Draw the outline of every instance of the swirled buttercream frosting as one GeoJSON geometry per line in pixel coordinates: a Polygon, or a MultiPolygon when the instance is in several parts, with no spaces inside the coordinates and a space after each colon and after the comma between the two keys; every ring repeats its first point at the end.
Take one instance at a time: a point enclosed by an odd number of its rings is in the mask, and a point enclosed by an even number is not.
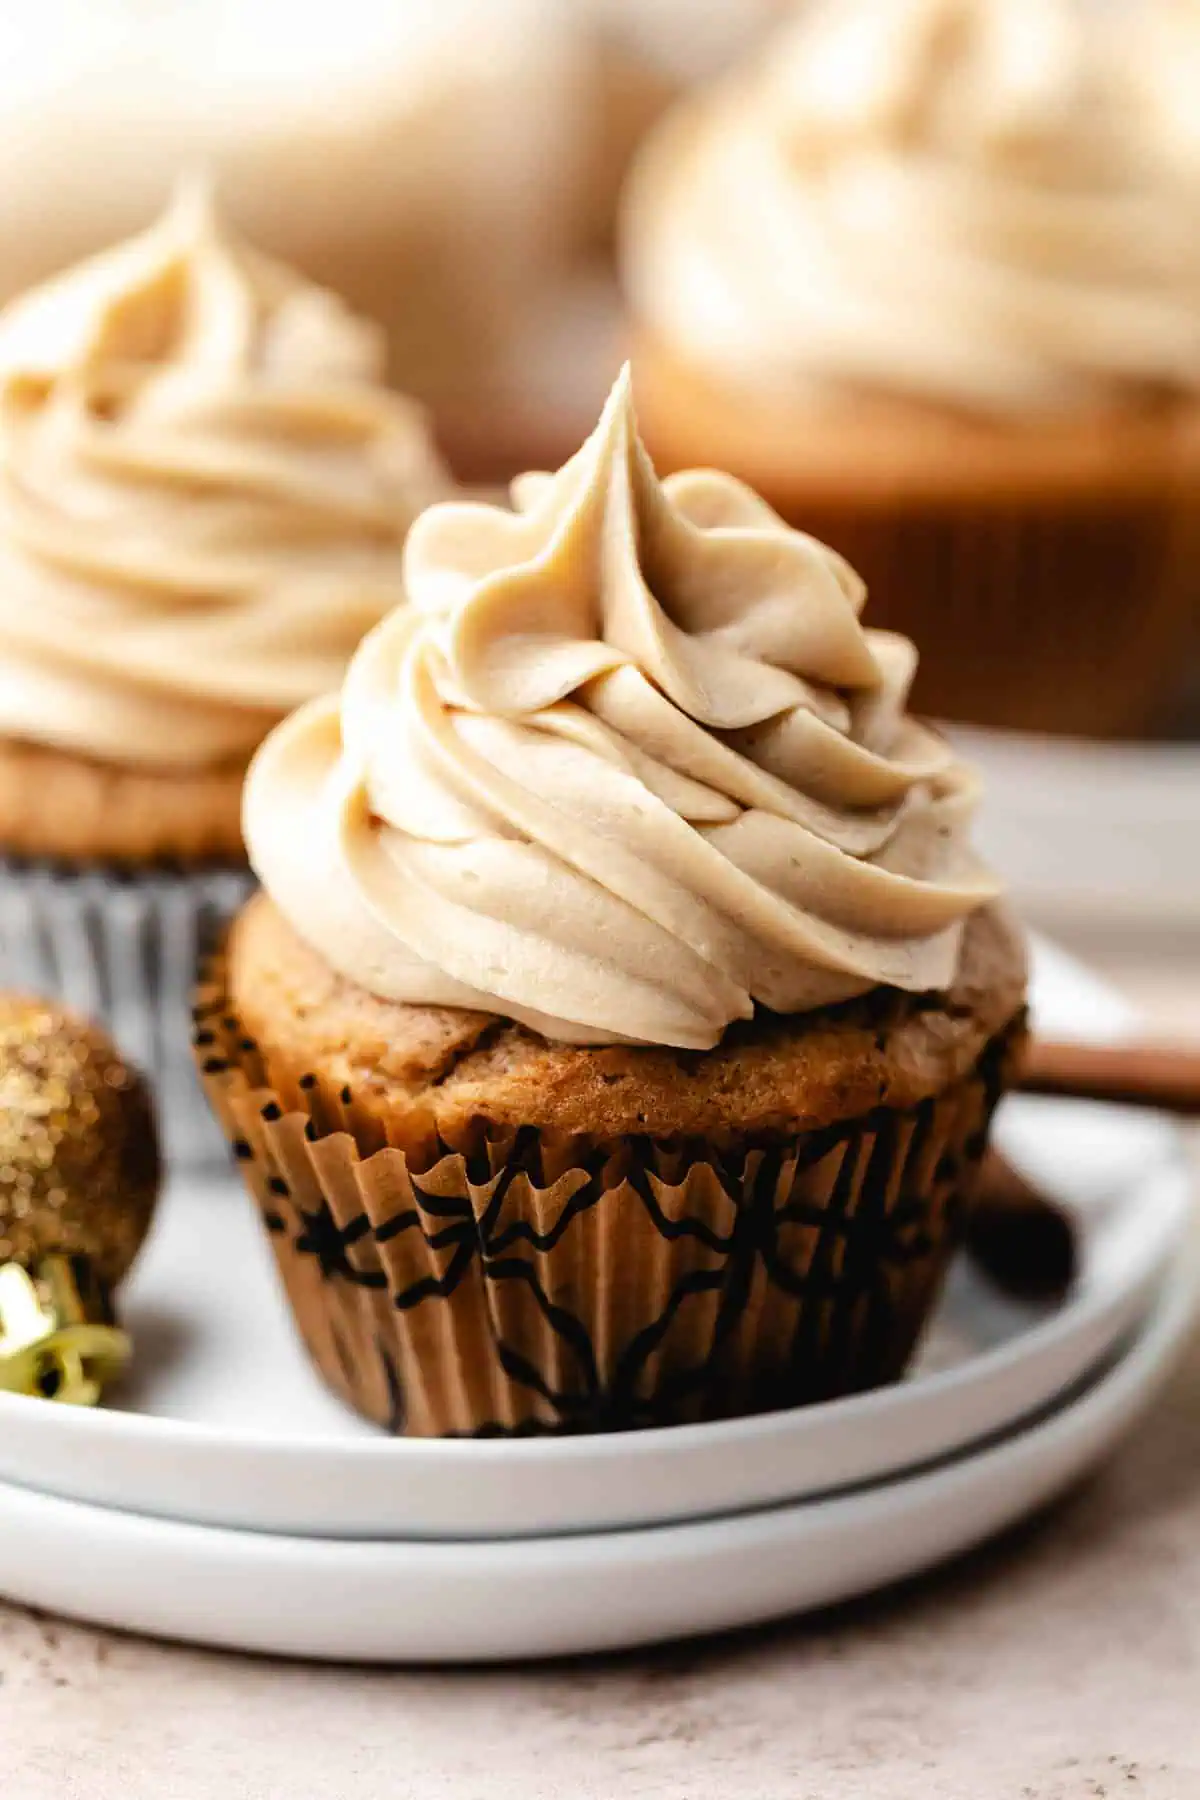
{"type": "Polygon", "coordinates": [[[945,989],[955,974],[965,918],[996,893],[967,841],[976,783],[947,744],[904,710],[916,654],[906,639],[862,628],[863,585],[835,552],[783,523],[750,489],[722,473],[694,470],[659,482],[637,435],[627,374],[619,380],[593,436],[557,474],[521,477],[511,510],[463,502],[433,506],[413,525],[405,555],[408,602],[363,640],[340,694],[308,705],[272,732],[249,771],[244,822],[251,861],[283,915],[338,970],[379,997],[494,1011],[560,1040],[709,1047],[757,1005],[793,1014],[885,985],[916,991],[945,989]]]}
{"type": "Polygon", "coordinates": [[[419,410],[381,385],[383,346],[374,328],[350,314],[335,297],[253,251],[222,223],[204,190],[191,184],[151,231],[36,290],[0,315],[0,734],[126,765],[199,766],[248,756],[274,722],[303,701],[336,685],[361,635],[402,600],[402,543],[414,513],[448,488],[419,410]]]}
{"type": "Polygon", "coordinates": [[[1144,390],[1174,391],[1200,384],[1200,258],[1178,124],[1197,78],[1137,50],[1135,20],[1115,21],[1082,0],[828,0],[805,12],[761,61],[677,113],[649,147],[632,187],[626,223],[626,269],[635,307],[651,333],[701,369],[744,388],[858,386],[991,412],[1106,404],[1144,390]]]}

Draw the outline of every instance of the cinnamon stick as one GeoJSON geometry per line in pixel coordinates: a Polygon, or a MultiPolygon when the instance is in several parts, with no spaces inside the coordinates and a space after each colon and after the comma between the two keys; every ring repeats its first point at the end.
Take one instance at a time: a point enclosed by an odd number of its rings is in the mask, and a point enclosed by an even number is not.
{"type": "Polygon", "coordinates": [[[1075,1276],[1078,1256],[1076,1234],[1065,1211],[1035,1188],[992,1148],[984,1159],[976,1200],[967,1220],[966,1249],[1001,1288],[1024,1299],[1052,1299],[1066,1292],[1075,1276]]]}
{"type": "Polygon", "coordinates": [[[1101,1044],[1033,1040],[1019,1085],[1025,1092],[1077,1098],[1155,1108],[1186,1117],[1200,1117],[1200,1047],[1140,1042],[1101,1044]]]}

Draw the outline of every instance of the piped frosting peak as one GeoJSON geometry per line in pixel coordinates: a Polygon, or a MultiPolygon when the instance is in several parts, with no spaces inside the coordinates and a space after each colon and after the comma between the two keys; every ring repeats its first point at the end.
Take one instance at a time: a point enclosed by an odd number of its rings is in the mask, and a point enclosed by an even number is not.
{"type": "Polygon", "coordinates": [[[432,507],[414,526],[405,555],[409,603],[363,641],[340,695],[307,707],[277,730],[257,757],[247,786],[246,831],[252,859],[267,889],[303,936],[360,985],[391,999],[493,1010],[559,1039],[708,1047],[758,1003],[784,1013],[806,1010],[884,984],[915,990],[944,988],[954,976],[964,919],[997,891],[968,846],[975,782],[946,743],[905,711],[916,655],[907,640],[862,628],[863,585],[836,553],[786,525],[740,481],[710,470],[658,479],[638,438],[627,372],[617,383],[594,435],[557,474],[522,477],[511,509],[459,503],[432,507]]]}

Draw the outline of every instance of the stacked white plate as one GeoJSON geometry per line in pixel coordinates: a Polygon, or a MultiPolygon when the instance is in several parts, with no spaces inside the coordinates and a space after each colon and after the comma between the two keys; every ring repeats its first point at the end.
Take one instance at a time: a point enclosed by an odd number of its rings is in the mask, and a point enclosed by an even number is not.
{"type": "MultiPolygon", "coordinates": [[[[1198,1300],[1188,1172],[1177,1133],[1162,1119],[1061,1102],[1009,1102],[1000,1129],[1006,1153],[1079,1216],[1082,1251],[1080,1277],[1064,1303],[1039,1309],[1007,1301],[964,1264],[956,1270],[915,1372],[900,1386],[828,1405],[720,1424],[608,1437],[481,1443],[388,1440],[352,1417],[322,1390],[293,1334],[252,1209],[230,1179],[177,1181],[125,1301],[140,1350],[134,1377],[109,1409],[90,1413],[0,1394],[0,1593],[98,1623],[238,1649],[371,1661],[493,1659],[600,1650],[743,1624],[837,1600],[918,1571],[979,1541],[1049,1499],[1109,1451],[1161,1384],[1187,1338],[1198,1300]]],[[[1110,1034],[1124,1023],[1119,1001],[1073,965],[1049,950],[1039,954],[1034,1001],[1044,1027],[1057,1033],[1110,1034]]]]}

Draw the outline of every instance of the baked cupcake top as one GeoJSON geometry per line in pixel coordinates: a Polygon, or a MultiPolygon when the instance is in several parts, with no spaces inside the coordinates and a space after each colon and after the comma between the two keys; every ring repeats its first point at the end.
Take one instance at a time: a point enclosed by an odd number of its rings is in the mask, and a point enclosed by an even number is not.
{"type": "Polygon", "coordinates": [[[1144,389],[1178,391],[1200,383],[1200,255],[1194,230],[1195,90],[1200,77],[1200,33],[1170,18],[1143,43],[1141,9],[1125,24],[1078,0],[827,0],[806,12],[758,63],[672,116],[649,146],[630,191],[625,233],[626,271],[635,308],[650,331],[700,369],[749,390],[862,386],[995,413],[1123,401],[1144,389]],[[1189,76],[1151,45],[1192,42],[1189,76]]]}
{"type": "Polygon", "coordinates": [[[914,991],[947,989],[956,972],[964,921],[997,892],[968,845],[976,782],[947,744],[904,710],[916,654],[907,640],[861,627],[863,585],[836,553],[784,524],[751,490],[722,473],[692,470],[659,483],[638,438],[627,371],[616,385],[593,437],[556,475],[527,475],[514,484],[514,510],[460,502],[431,507],[414,525],[404,554],[408,602],[364,639],[339,695],[309,704],[271,734],[247,777],[244,824],[251,861],[281,911],[334,968],[384,999],[488,1010],[569,1043],[632,1042],[706,1049],[758,1003],[780,1013],[798,1013],[884,985],[914,991]]]}
{"type": "Polygon", "coordinates": [[[402,538],[416,511],[449,488],[418,408],[380,386],[384,350],[378,334],[331,295],[249,248],[220,220],[205,189],[188,183],[153,229],[36,290],[0,313],[0,735],[123,765],[190,768],[246,757],[280,716],[337,683],[360,636],[402,599],[402,538]]]}

